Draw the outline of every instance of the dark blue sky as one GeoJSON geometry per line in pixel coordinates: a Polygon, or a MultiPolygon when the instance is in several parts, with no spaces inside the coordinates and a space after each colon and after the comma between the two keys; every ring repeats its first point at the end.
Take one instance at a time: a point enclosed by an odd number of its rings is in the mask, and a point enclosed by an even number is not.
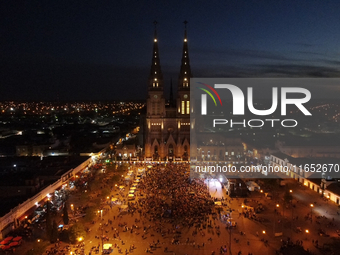
{"type": "Polygon", "coordinates": [[[0,5],[0,77],[1,89],[0,100],[56,100],[58,93],[61,100],[102,99],[143,99],[146,95],[146,87],[152,55],[153,21],[158,20],[158,36],[161,64],[167,89],[172,77],[176,85],[179,71],[184,30],[183,20],[188,20],[188,31],[189,53],[194,77],[339,77],[340,61],[340,3],[336,1],[296,1],[292,0],[276,1],[227,0],[223,1],[126,1],[21,1],[3,1],[0,5]]]}

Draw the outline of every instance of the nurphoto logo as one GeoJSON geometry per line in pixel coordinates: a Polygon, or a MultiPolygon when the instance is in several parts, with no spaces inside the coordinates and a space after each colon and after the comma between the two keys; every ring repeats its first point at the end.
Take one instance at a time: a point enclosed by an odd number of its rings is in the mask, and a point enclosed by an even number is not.
{"type": "MultiPolygon", "coordinates": [[[[198,83],[206,87],[206,88],[199,87],[197,88],[207,93],[201,94],[201,115],[207,115],[208,102],[207,95],[208,94],[216,106],[218,105],[214,96],[216,96],[221,106],[223,106],[222,99],[216,89],[227,89],[232,94],[232,115],[239,116],[245,115],[245,97],[243,91],[238,86],[230,84],[214,84],[214,88],[210,85],[200,82],[196,82],[198,83]]],[[[306,116],[311,116],[312,114],[308,111],[304,105],[306,103],[311,99],[311,94],[309,90],[301,87],[282,87],[280,91],[280,98],[281,116],[287,116],[287,105],[294,105],[306,116]],[[300,98],[289,98],[289,94],[302,95],[300,98]]],[[[249,127],[262,127],[267,122],[271,122],[272,127],[274,127],[274,123],[278,121],[280,122],[282,127],[295,127],[299,123],[294,119],[282,119],[284,120],[276,119],[252,119],[248,120],[244,119],[240,122],[236,122],[232,120],[217,118],[219,119],[213,119],[213,128],[217,125],[224,125],[230,123],[231,127],[235,125],[243,125],[244,127],[248,124],[249,127]]],[[[268,109],[256,109],[254,105],[253,91],[253,87],[247,87],[247,102],[248,110],[253,114],[259,116],[267,116],[272,114],[277,110],[279,102],[278,87],[272,87],[272,106],[268,109]]]]}

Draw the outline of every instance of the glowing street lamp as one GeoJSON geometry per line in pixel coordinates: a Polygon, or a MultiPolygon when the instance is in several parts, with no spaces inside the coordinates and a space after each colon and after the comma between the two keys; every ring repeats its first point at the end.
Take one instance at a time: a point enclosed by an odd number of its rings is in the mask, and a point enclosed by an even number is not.
{"type": "Polygon", "coordinates": [[[308,235],[309,231],[307,228],[305,231],[308,235]]]}
{"type": "Polygon", "coordinates": [[[266,234],[266,231],[264,230],[261,232],[264,234],[266,234]]]}
{"type": "Polygon", "coordinates": [[[313,220],[313,214],[312,216],[314,204],[310,204],[311,210],[311,223],[313,220]]]}
{"type": "Polygon", "coordinates": [[[102,245],[102,253],[103,251],[103,232],[102,219],[103,221],[102,216],[103,210],[101,209],[102,210],[98,210],[98,214],[100,211],[101,215],[101,224],[100,222],[101,227],[102,237],[101,235],[102,245]]]}

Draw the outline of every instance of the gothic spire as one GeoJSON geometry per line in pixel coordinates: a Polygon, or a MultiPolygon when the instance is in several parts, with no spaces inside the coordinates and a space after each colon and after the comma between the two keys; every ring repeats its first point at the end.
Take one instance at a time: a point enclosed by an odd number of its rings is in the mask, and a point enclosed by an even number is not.
{"type": "Polygon", "coordinates": [[[179,90],[189,90],[190,88],[190,78],[192,77],[190,65],[188,49],[187,29],[186,28],[188,22],[186,21],[184,21],[185,30],[184,31],[184,38],[182,56],[181,65],[179,77],[179,90]]]}
{"type": "Polygon", "coordinates": [[[163,89],[163,78],[160,63],[159,53],[158,46],[157,30],[157,26],[158,22],[154,21],[155,28],[153,42],[154,40],[153,48],[152,61],[149,78],[148,87],[149,90],[158,90],[163,89]]]}

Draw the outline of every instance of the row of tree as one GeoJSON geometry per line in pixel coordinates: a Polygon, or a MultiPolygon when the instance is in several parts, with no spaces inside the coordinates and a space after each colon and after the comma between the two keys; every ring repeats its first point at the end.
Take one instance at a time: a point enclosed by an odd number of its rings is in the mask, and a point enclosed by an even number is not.
{"type": "MultiPolygon", "coordinates": [[[[51,202],[47,201],[46,223],[46,224],[46,235],[48,240],[52,243],[53,243],[57,242],[59,234],[58,231],[58,227],[55,217],[54,219],[51,210],[51,202]]],[[[62,217],[64,225],[68,225],[69,221],[68,210],[68,208],[66,201],[64,204],[62,217]]]]}

